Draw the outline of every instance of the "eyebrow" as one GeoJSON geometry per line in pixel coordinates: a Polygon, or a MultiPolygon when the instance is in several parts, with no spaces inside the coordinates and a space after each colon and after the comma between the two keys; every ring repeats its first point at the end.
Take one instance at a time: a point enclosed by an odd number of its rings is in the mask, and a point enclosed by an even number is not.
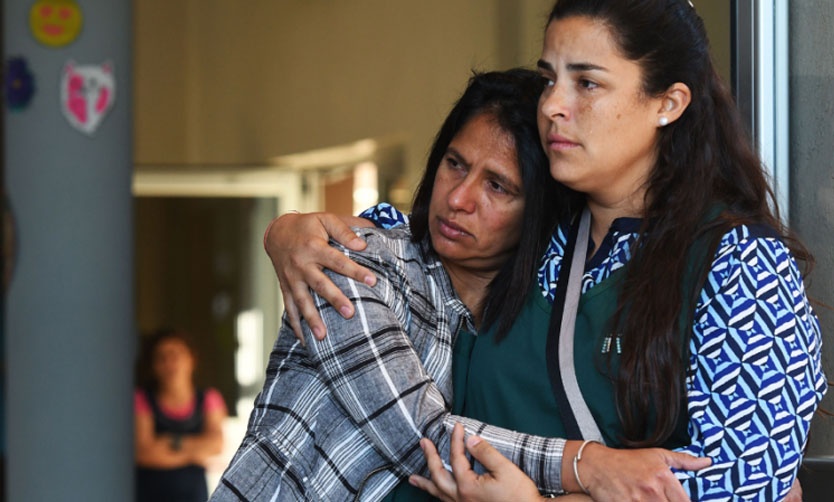
{"type": "MultiPolygon", "coordinates": [[[[607,72],[608,70],[604,67],[590,63],[567,63],[567,69],[574,72],[589,71],[602,71],[607,72]]],[[[553,66],[545,60],[539,59],[537,62],[537,67],[542,70],[553,72],[555,71],[553,66]]]]}

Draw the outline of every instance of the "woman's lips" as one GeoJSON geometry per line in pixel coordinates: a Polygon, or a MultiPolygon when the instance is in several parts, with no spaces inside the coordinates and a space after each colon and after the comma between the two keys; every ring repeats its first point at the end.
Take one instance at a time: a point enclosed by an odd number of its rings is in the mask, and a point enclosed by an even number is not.
{"type": "Polygon", "coordinates": [[[556,134],[549,134],[547,137],[547,143],[549,148],[553,150],[562,151],[571,149],[580,145],[560,135],[556,134]]]}
{"type": "Polygon", "coordinates": [[[462,237],[470,236],[471,234],[461,227],[444,218],[438,217],[439,226],[438,230],[443,236],[449,239],[458,239],[462,237]]]}

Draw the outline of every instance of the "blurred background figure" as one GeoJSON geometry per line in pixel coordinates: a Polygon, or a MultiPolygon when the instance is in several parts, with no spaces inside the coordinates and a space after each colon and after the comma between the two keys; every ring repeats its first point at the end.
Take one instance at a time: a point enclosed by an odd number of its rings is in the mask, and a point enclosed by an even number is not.
{"type": "Polygon", "coordinates": [[[196,387],[193,379],[196,362],[196,356],[187,333],[163,328],[145,339],[139,361],[138,372],[139,386],[134,393],[136,484],[136,502],[178,502],[205,501],[208,496],[206,467],[212,457],[220,453],[223,445],[222,423],[227,416],[226,406],[219,392],[212,388],[201,389],[196,387]]]}

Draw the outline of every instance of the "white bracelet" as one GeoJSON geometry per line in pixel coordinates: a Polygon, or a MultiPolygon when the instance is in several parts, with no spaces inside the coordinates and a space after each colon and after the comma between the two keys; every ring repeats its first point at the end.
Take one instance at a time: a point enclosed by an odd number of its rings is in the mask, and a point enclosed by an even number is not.
{"type": "Polygon", "coordinates": [[[580,478],[578,470],[578,464],[582,457],[581,458],[584,448],[590,443],[598,443],[598,441],[590,440],[585,440],[579,448],[576,455],[573,460],[572,464],[573,466],[573,470],[576,482],[580,488],[585,494],[590,495],[589,490],[585,487],[580,478]]]}

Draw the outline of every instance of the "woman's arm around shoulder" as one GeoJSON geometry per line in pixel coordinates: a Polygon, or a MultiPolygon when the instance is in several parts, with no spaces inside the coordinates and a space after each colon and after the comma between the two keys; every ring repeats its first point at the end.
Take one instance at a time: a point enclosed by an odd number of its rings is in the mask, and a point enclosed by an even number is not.
{"type": "Polygon", "coordinates": [[[358,218],[347,217],[343,218],[329,213],[311,213],[307,214],[287,213],[272,220],[264,233],[264,248],[272,263],[280,284],[288,319],[297,337],[302,340],[300,320],[305,319],[318,338],[324,337],[326,331],[313,302],[309,289],[313,289],[335,306],[347,317],[353,316],[353,306],[337,287],[324,274],[323,269],[334,270],[360,281],[365,280],[373,285],[374,278],[372,274],[329,246],[330,237],[349,248],[357,251],[364,249],[365,243],[354,234],[349,225],[357,226],[372,225],[368,221],[358,218]]]}
{"type": "Polygon", "coordinates": [[[329,269],[373,286],[375,279],[372,273],[334,250],[328,245],[331,239],[351,250],[360,251],[365,247],[364,241],[356,236],[350,227],[370,227],[391,228],[408,223],[408,217],[389,204],[381,203],[362,212],[359,217],[339,216],[329,213],[300,214],[292,211],[274,219],[268,225],[264,235],[264,247],[272,263],[279,280],[289,321],[297,338],[303,340],[300,324],[301,318],[305,318],[318,339],[325,337],[326,329],[313,303],[309,291],[310,287],[334,306],[347,319],[353,315],[353,306],[344,294],[323,274],[323,269],[329,269]]]}

